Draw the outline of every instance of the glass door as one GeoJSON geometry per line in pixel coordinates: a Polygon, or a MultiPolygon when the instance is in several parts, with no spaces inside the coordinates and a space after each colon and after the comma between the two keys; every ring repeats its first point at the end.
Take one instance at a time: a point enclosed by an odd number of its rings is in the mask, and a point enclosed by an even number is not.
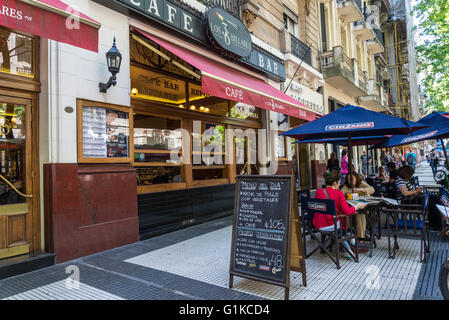
{"type": "Polygon", "coordinates": [[[32,204],[32,170],[31,165],[32,161],[31,138],[31,105],[30,100],[10,97],[0,96],[0,259],[27,253],[31,251],[32,233],[32,216],[31,212],[32,204]]]}

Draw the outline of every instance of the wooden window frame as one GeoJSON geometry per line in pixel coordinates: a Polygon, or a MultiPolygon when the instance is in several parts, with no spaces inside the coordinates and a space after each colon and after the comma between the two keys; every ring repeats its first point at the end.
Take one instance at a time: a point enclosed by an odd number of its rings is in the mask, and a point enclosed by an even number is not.
{"type": "Polygon", "coordinates": [[[77,99],[77,157],[78,163],[132,163],[134,154],[133,117],[133,108],[131,107],[106,103],[93,101],[89,100],[77,99]],[[103,108],[120,111],[121,112],[128,113],[129,126],[128,149],[128,157],[120,158],[88,158],[83,156],[83,123],[82,112],[84,107],[96,107],[103,108]]]}
{"type": "Polygon", "coordinates": [[[31,38],[33,42],[32,62],[33,66],[32,66],[34,73],[34,77],[32,78],[4,72],[0,72],[0,86],[10,88],[16,90],[20,90],[36,92],[40,92],[40,81],[39,83],[40,75],[40,62],[39,58],[40,52],[40,37],[13,29],[1,26],[0,28],[31,38]]]}

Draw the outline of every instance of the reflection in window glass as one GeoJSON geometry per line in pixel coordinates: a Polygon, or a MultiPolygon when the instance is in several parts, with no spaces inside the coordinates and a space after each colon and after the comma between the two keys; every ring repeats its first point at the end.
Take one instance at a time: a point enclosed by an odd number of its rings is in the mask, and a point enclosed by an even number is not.
{"type": "Polygon", "coordinates": [[[34,78],[33,61],[33,39],[29,37],[15,33],[5,29],[0,28],[0,72],[8,73],[31,78],[34,78]]]}
{"type": "Polygon", "coordinates": [[[230,117],[239,119],[248,120],[255,120],[259,121],[260,119],[260,109],[256,107],[243,103],[239,103],[231,101],[231,108],[229,114],[230,117]]]}
{"type": "Polygon", "coordinates": [[[177,129],[181,128],[181,121],[151,116],[137,114],[134,117],[134,143],[135,149],[160,150],[181,150],[182,144],[181,131],[177,130],[177,129]]]}
{"type": "Polygon", "coordinates": [[[137,167],[136,169],[137,173],[138,181],[137,180],[138,185],[147,185],[160,184],[171,183],[182,182],[181,167],[169,167],[161,166],[159,167],[137,167]]]}
{"type": "Polygon", "coordinates": [[[283,136],[277,136],[275,140],[276,154],[277,159],[286,158],[286,155],[285,150],[286,152],[285,145],[285,137],[283,136]]]}
{"type": "MultiPolygon", "coordinates": [[[[25,193],[25,170],[26,146],[25,141],[26,135],[25,106],[5,103],[0,103],[0,173],[20,191],[25,193]]],[[[26,199],[19,196],[14,190],[4,183],[0,183],[0,204],[12,204],[26,201],[26,199]]]]}
{"type": "Polygon", "coordinates": [[[166,103],[178,106],[186,103],[186,82],[178,79],[137,67],[131,66],[131,77],[132,95],[133,97],[162,103],[166,103]]]}

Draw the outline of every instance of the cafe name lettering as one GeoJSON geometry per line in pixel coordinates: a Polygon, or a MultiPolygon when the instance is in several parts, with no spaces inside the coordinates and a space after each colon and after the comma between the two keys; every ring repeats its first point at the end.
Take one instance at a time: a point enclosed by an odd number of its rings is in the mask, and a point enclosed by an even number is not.
{"type": "MultiPolygon", "coordinates": [[[[217,27],[214,27],[218,40],[222,36],[222,48],[227,49],[238,50],[238,54],[241,58],[240,61],[279,78],[285,81],[285,68],[283,62],[275,60],[257,49],[252,47],[251,37],[247,29],[243,29],[244,25],[237,19],[233,20],[229,24],[224,18],[224,14],[220,14],[223,18],[223,22],[217,14],[212,21],[217,27]],[[235,29],[233,25],[238,26],[235,29]],[[222,24],[225,23],[226,27],[222,24]]],[[[188,12],[179,6],[167,0],[113,0],[137,11],[141,14],[151,19],[155,19],[165,24],[204,43],[209,44],[210,42],[204,30],[202,19],[188,12]]]]}

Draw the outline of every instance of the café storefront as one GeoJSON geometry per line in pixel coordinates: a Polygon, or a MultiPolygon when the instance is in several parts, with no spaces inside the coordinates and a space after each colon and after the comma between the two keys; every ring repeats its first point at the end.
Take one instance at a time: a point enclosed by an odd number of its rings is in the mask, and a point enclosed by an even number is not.
{"type": "MultiPolygon", "coordinates": [[[[69,10],[67,5],[58,0],[25,1],[9,0],[0,5],[0,259],[44,251],[41,240],[43,232],[42,224],[39,158],[40,154],[39,141],[40,98],[41,86],[41,61],[48,57],[41,55],[41,45],[45,38],[98,53],[98,31],[101,25],[96,21],[81,13],[69,10]],[[77,28],[66,28],[75,23],[77,28]]],[[[5,272],[0,272],[0,276],[4,276],[5,272]]]]}
{"type": "MultiPolygon", "coordinates": [[[[285,79],[285,69],[282,61],[252,44],[251,36],[241,21],[220,8],[213,8],[204,13],[193,12],[169,1],[142,1],[138,4],[128,1],[95,1],[130,16],[130,53],[131,109],[116,109],[118,119],[117,123],[128,124],[122,129],[122,150],[115,149],[104,159],[112,164],[114,158],[120,162],[130,162],[136,171],[140,239],[149,237],[185,226],[232,213],[234,201],[234,189],[235,177],[240,174],[259,174],[265,172],[270,163],[261,164],[260,154],[268,155],[276,140],[269,132],[260,136],[260,130],[270,128],[268,110],[309,121],[315,119],[315,113],[301,103],[284,94],[276,88],[267,83],[268,79],[278,84],[285,79]],[[226,136],[231,129],[244,135],[226,136]]],[[[89,101],[80,101],[78,113],[88,121],[96,104],[89,101]]],[[[96,156],[83,154],[78,161],[103,162],[96,156]]],[[[89,149],[79,143],[78,152],[89,149]]],[[[85,130],[85,125],[80,120],[78,126],[85,130]]]]}

